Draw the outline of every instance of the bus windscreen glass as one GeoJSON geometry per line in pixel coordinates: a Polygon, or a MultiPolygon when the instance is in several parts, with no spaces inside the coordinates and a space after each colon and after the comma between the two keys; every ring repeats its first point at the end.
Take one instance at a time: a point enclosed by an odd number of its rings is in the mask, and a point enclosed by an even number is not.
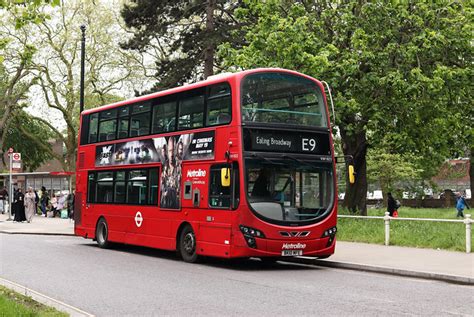
{"type": "Polygon", "coordinates": [[[264,159],[257,157],[253,159],[246,159],[246,175],[248,200],[254,212],[267,219],[276,221],[280,223],[287,223],[307,222],[318,218],[326,214],[332,208],[334,194],[333,173],[332,164],[320,162],[320,163],[291,160],[264,159]]]}
{"type": "Polygon", "coordinates": [[[326,110],[321,92],[316,83],[306,78],[284,73],[270,72],[268,73],[258,73],[249,75],[244,78],[242,86],[242,118],[244,122],[273,123],[287,124],[322,127],[328,127],[327,123],[326,110]]]}

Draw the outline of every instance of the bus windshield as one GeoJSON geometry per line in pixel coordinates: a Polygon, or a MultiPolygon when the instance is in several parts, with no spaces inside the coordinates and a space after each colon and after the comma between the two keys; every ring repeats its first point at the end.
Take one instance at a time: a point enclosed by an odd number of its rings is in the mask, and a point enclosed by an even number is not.
{"type": "Polygon", "coordinates": [[[249,75],[244,78],[242,86],[242,121],[247,122],[270,123],[280,123],[309,126],[322,127],[328,127],[327,121],[326,110],[321,92],[316,83],[306,78],[289,74],[273,72],[267,73],[258,73],[249,75]]]}
{"type": "Polygon", "coordinates": [[[307,162],[299,160],[283,160],[258,158],[246,159],[246,185],[248,200],[254,212],[266,219],[292,223],[312,220],[324,215],[332,207],[334,194],[332,163],[323,163],[307,162]]]}

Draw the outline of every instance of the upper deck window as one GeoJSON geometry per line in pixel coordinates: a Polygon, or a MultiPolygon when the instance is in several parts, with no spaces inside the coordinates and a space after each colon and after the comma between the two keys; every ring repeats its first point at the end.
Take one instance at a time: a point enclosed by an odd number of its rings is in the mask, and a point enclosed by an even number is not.
{"type": "Polygon", "coordinates": [[[231,88],[227,82],[198,88],[143,101],[84,115],[81,129],[81,145],[99,142],[116,140],[162,133],[206,127],[229,124],[232,118],[231,88]]]}
{"type": "Polygon", "coordinates": [[[159,133],[175,131],[176,129],[176,111],[177,105],[176,101],[172,101],[162,104],[158,104],[153,107],[153,124],[152,133],[159,133]]]}
{"type": "Polygon", "coordinates": [[[274,72],[275,73],[259,73],[246,76],[243,81],[242,88],[242,116],[244,122],[275,123],[322,127],[327,127],[326,110],[321,92],[318,86],[312,81],[306,78],[294,75],[274,72]]]}
{"type": "Polygon", "coordinates": [[[230,123],[231,119],[231,98],[230,87],[227,83],[225,84],[216,85],[210,87],[207,102],[207,120],[206,125],[211,126],[230,123]]]}
{"type": "Polygon", "coordinates": [[[204,95],[199,95],[197,96],[191,97],[180,100],[179,105],[178,130],[194,128],[202,127],[204,122],[204,95]]]}

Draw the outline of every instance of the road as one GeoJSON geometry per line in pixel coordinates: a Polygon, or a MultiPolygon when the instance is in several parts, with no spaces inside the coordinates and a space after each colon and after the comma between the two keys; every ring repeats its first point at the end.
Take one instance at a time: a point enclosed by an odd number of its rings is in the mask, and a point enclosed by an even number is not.
{"type": "Polygon", "coordinates": [[[347,316],[412,315],[474,315],[474,287],[441,282],[370,273],[293,264],[280,262],[272,265],[265,265],[257,260],[237,261],[227,261],[208,259],[199,264],[188,264],[180,261],[174,253],[131,246],[119,246],[111,250],[99,249],[94,242],[77,237],[0,234],[0,276],[38,291],[98,316],[204,315],[209,316],[236,315],[259,316],[292,315],[319,316],[324,315],[347,316]]]}

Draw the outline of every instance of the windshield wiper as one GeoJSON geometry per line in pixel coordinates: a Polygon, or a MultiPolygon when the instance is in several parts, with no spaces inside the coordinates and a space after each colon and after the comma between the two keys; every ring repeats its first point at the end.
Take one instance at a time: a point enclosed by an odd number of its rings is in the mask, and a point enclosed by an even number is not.
{"type": "Polygon", "coordinates": [[[304,164],[311,167],[317,167],[305,161],[286,155],[284,155],[281,157],[288,159],[290,159],[297,162],[301,164],[304,164]]]}
{"type": "Polygon", "coordinates": [[[272,164],[277,165],[286,165],[283,163],[279,163],[269,159],[270,158],[267,158],[259,154],[253,153],[252,156],[255,157],[256,157],[272,164]]]}

